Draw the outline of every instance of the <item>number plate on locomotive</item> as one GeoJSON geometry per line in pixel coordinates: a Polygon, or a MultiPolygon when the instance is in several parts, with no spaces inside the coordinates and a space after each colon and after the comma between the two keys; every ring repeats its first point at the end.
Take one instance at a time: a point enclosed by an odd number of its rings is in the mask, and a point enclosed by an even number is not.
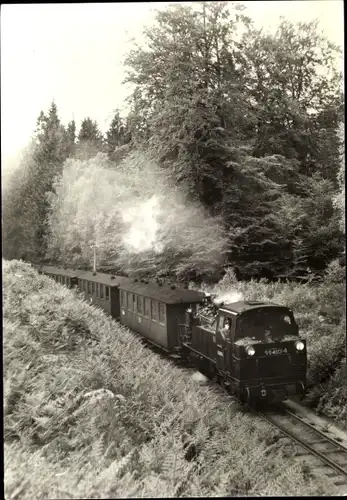
{"type": "Polygon", "coordinates": [[[271,355],[275,355],[288,354],[288,352],[287,348],[273,348],[265,350],[265,354],[271,356],[271,355]]]}

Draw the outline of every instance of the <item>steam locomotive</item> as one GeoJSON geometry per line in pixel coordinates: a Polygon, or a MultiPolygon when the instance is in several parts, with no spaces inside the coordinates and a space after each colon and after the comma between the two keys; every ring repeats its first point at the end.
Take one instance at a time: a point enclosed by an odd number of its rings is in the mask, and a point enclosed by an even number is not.
{"type": "Polygon", "coordinates": [[[86,300],[102,308],[113,317],[148,341],[174,357],[187,359],[197,369],[211,378],[216,380],[241,401],[254,405],[262,401],[270,403],[283,401],[290,396],[297,395],[303,396],[306,390],[306,378],[307,364],[306,341],[299,336],[298,326],[290,309],[270,302],[240,301],[216,306],[211,297],[202,292],[180,288],[161,283],[157,283],[100,273],[62,269],[43,265],[39,270],[63,285],[73,288],[78,288],[86,300]]]}

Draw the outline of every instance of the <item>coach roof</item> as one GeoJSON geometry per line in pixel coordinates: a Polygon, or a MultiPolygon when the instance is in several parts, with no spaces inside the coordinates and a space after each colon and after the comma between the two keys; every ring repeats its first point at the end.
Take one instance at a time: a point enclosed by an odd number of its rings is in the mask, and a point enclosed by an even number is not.
{"type": "Polygon", "coordinates": [[[128,280],[128,282],[120,283],[120,289],[139,295],[163,302],[167,304],[184,303],[200,303],[205,296],[204,292],[200,292],[183,288],[172,288],[166,284],[160,286],[155,283],[146,283],[136,282],[133,280],[128,280]]]}
{"type": "Polygon", "coordinates": [[[78,279],[82,279],[93,282],[99,283],[113,287],[119,286],[119,285],[130,281],[129,278],[121,276],[102,273],[97,272],[95,275],[93,272],[87,271],[78,271],[76,274],[78,279]]]}
{"type": "Polygon", "coordinates": [[[77,277],[78,272],[76,270],[70,269],[65,269],[52,266],[39,266],[38,269],[45,274],[51,274],[61,276],[73,277],[77,277]]]}

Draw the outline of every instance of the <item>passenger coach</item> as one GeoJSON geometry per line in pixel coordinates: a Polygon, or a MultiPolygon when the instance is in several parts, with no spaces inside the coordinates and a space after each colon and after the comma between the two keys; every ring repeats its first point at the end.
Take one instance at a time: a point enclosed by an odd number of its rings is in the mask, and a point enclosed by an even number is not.
{"type": "Polygon", "coordinates": [[[119,319],[120,315],[119,296],[119,286],[130,281],[129,278],[119,276],[115,276],[103,273],[97,273],[86,271],[78,271],[78,286],[80,290],[84,295],[85,300],[89,300],[93,304],[99,306],[115,318],[119,319]]]}
{"type": "Polygon", "coordinates": [[[201,303],[205,296],[204,293],[186,289],[179,289],[166,285],[160,286],[153,283],[144,283],[131,281],[120,283],[120,306],[121,310],[120,319],[121,323],[138,333],[154,344],[170,352],[175,352],[180,349],[179,325],[184,323],[185,319],[185,312],[188,307],[195,311],[197,303],[201,303]]]}
{"type": "Polygon", "coordinates": [[[56,282],[66,286],[69,288],[72,288],[77,285],[77,272],[72,269],[64,269],[51,266],[40,266],[38,269],[39,272],[44,274],[50,277],[56,281],[56,282]]]}

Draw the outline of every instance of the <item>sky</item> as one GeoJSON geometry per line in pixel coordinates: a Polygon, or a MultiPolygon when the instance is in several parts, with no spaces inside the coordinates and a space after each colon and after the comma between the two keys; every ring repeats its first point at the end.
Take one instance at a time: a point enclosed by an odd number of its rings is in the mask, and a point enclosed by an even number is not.
{"type": "MultiPolygon", "coordinates": [[[[32,4],[1,5],[1,138],[2,160],[10,164],[23,146],[27,143],[35,128],[37,118],[41,110],[46,111],[54,97],[61,120],[65,125],[74,118],[78,127],[83,118],[88,116],[97,121],[102,130],[106,132],[116,108],[122,109],[130,88],[123,83],[125,73],[122,62],[126,53],[131,47],[131,37],[140,37],[143,25],[152,23],[155,9],[163,8],[174,2],[128,2],[130,3],[32,4]]],[[[339,45],[344,46],[343,0],[242,1],[241,2],[247,7],[247,12],[257,26],[274,31],[282,16],[295,22],[319,18],[321,28],[329,39],[339,45]]]]}

